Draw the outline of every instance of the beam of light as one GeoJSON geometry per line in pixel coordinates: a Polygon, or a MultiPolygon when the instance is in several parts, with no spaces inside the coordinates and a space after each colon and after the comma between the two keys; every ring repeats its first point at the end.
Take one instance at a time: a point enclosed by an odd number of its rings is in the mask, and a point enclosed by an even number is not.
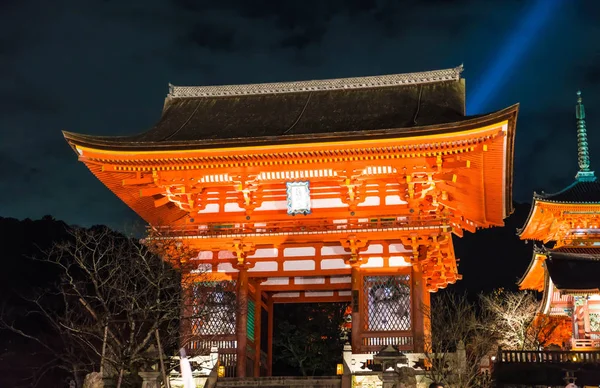
{"type": "Polygon", "coordinates": [[[531,45],[535,42],[536,38],[540,38],[540,31],[564,0],[536,0],[532,6],[525,14],[521,20],[521,22],[508,38],[502,49],[498,51],[498,56],[484,74],[482,81],[478,86],[470,100],[470,104],[468,108],[468,114],[479,114],[485,109],[490,99],[499,88],[503,85],[506,80],[515,69],[516,66],[531,45]]]}

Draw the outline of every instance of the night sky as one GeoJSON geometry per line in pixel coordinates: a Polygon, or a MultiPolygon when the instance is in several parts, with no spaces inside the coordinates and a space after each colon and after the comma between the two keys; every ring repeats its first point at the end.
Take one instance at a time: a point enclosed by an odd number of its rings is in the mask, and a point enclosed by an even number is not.
{"type": "Polygon", "coordinates": [[[56,0],[52,1],[5,0],[0,3],[0,217],[37,218],[47,214],[80,225],[104,224],[121,229],[138,221],[135,214],[93,177],[64,141],[60,130],[99,135],[126,135],[145,131],[159,118],[169,82],[178,85],[201,85],[267,82],[412,72],[455,67],[464,62],[469,115],[490,112],[518,102],[522,103],[517,127],[514,192],[516,201],[528,202],[534,190],[556,191],[571,183],[577,170],[576,139],[574,108],[577,88],[582,90],[587,113],[592,166],[600,170],[600,0],[485,0],[422,0],[404,1],[314,0],[292,1],[240,0],[196,1],[56,0]]]}

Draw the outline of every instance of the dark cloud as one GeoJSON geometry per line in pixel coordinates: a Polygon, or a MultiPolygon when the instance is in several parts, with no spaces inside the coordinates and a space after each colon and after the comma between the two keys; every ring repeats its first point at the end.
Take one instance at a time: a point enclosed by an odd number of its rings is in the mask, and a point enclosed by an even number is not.
{"type": "Polygon", "coordinates": [[[0,85],[0,111],[4,115],[38,114],[40,115],[57,114],[60,109],[60,105],[58,101],[53,98],[51,91],[44,90],[40,89],[29,83],[28,79],[20,75],[14,77],[6,83],[0,85]]]}
{"type": "Polygon", "coordinates": [[[211,23],[198,23],[192,27],[187,35],[187,37],[192,43],[194,45],[216,51],[224,51],[226,52],[232,50],[237,46],[236,37],[237,34],[235,30],[224,26],[211,23]]]}
{"type": "Polygon", "coordinates": [[[0,155],[0,182],[4,182],[6,184],[15,185],[11,182],[16,176],[21,181],[27,184],[31,182],[35,175],[39,173],[38,167],[28,165],[5,155],[0,155]]]}
{"type": "Polygon", "coordinates": [[[281,47],[286,48],[290,48],[298,50],[304,50],[309,46],[318,42],[324,33],[313,30],[297,32],[291,34],[283,38],[280,42],[281,47]]]}
{"type": "Polygon", "coordinates": [[[600,50],[595,56],[591,58],[587,65],[581,67],[579,71],[580,71],[582,80],[582,85],[584,85],[588,88],[592,87],[593,88],[600,86],[600,50]]]}

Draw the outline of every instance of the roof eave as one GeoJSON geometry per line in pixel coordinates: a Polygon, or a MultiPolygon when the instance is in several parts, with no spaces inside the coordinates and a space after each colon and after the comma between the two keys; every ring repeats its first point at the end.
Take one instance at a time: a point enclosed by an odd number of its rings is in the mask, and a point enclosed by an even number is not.
{"type": "Polygon", "coordinates": [[[536,266],[540,260],[537,256],[545,256],[545,255],[538,253],[534,251],[532,257],[528,266],[525,272],[517,282],[516,284],[519,288],[521,290],[530,290],[541,291],[540,289],[536,288],[523,288],[522,286],[523,284],[534,270],[537,268],[536,266]]]}
{"type": "Polygon", "coordinates": [[[555,285],[555,288],[560,291],[561,295],[577,295],[586,296],[591,295],[600,294],[600,288],[584,289],[578,289],[566,288],[562,289],[555,285]]]}
{"type": "MultiPolygon", "coordinates": [[[[302,142],[307,143],[361,140],[366,138],[371,139],[397,137],[422,136],[445,134],[453,134],[466,128],[489,125],[501,120],[516,120],[519,104],[514,105],[498,111],[464,120],[441,124],[403,128],[375,129],[371,130],[309,134],[298,134],[275,136],[268,136],[248,138],[236,138],[212,140],[210,139],[190,141],[166,142],[127,142],[127,137],[116,137],[94,136],[63,131],[65,138],[74,145],[108,151],[161,151],[224,148],[236,148],[242,146],[258,146],[296,144],[302,142]]],[[[514,128],[511,128],[509,145],[511,149],[511,155],[508,159],[512,166],[514,154],[514,128]]],[[[512,203],[512,171],[510,171],[509,182],[507,188],[510,192],[507,198],[512,203]]]]}
{"type": "Polygon", "coordinates": [[[526,232],[529,225],[533,217],[538,201],[536,197],[536,193],[534,191],[533,201],[531,205],[530,210],[524,225],[521,229],[517,229],[517,236],[518,236],[522,239],[531,239],[529,238],[524,238],[523,236],[526,232]]]}
{"type": "Polygon", "coordinates": [[[505,187],[505,207],[504,218],[506,218],[514,212],[513,199],[512,194],[513,196],[514,169],[514,145],[516,134],[516,126],[520,104],[518,103],[506,108],[510,110],[512,117],[509,119],[507,135],[511,137],[507,140],[506,161],[506,166],[503,167],[507,169],[505,187]]]}

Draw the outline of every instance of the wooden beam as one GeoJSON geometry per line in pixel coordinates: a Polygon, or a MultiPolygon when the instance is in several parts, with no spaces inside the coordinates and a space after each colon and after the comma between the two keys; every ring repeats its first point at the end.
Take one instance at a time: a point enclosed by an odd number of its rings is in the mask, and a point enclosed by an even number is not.
{"type": "Polygon", "coordinates": [[[154,206],[158,208],[159,207],[163,206],[169,203],[170,201],[168,197],[166,196],[163,197],[154,201],[154,206]]]}
{"type": "Polygon", "coordinates": [[[165,193],[165,189],[158,187],[153,187],[149,188],[143,188],[139,190],[140,197],[147,197],[165,193]]]}
{"type": "Polygon", "coordinates": [[[374,228],[358,229],[342,229],[330,232],[308,233],[302,234],[297,232],[293,233],[259,233],[237,234],[233,233],[220,235],[208,236],[204,238],[182,236],[186,243],[195,248],[201,250],[210,250],[235,239],[249,239],[257,245],[273,245],[278,246],[284,243],[295,243],[299,244],[306,243],[324,242],[329,243],[334,242],[338,242],[342,239],[347,239],[351,233],[358,235],[364,234],[369,236],[369,240],[397,240],[403,236],[407,236],[411,234],[417,233],[425,235],[439,234],[444,233],[447,226],[440,221],[440,225],[422,226],[413,226],[402,228],[384,228],[378,229],[374,228]]]}
{"type": "Polygon", "coordinates": [[[130,178],[124,179],[122,180],[122,184],[123,186],[136,185],[141,185],[150,184],[154,183],[154,180],[152,176],[146,176],[148,177],[136,178],[130,178]]]}
{"type": "Polygon", "coordinates": [[[442,162],[442,168],[445,169],[453,169],[470,168],[471,164],[470,160],[456,160],[454,161],[446,161],[442,162]]]}
{"type": "Polygon", "coordinates": [[[246,377],[247,353],[247,324],[248,302],[248,280],[247,271],[244,267],[238,274],[237,287],[237,300],[236,335],[237,344],[236,349],[236,377],[241,378],[246,377]]]}
{"type": "Polygon", "coordinates": [[[344,302],[351,303],[351,296],[342,296],[336,295],[325,297],[308,297],[300,295],[299,297],[273,297],[273,302],[278,304],[285,303],[333,303],[344,302]]]}
{"type": "Polygon", "coordinates": [[[273,329],[274,316],[273,318],[274,312],[274,302],[272,296],[269,295],[267,302],[268,319],[267,342],[267,376],[272,376],[273,356],[273,329]]]}
{"type": "Polygon", "coordinates": [[[255,324],[254,329],[254,334],[255,354],[253,370],[254,372],[254,377],[260,377],[260,371],[261,349],[261,334],[262,298],[262,289],[260,284],[256,284],[255,288],[254,321],[255,324]]]}
{"type": "Polygon", "coordinates": [[[293,284],[291,283],[287,285],[262,285],[261,288],[266,291],[275,292],[300,291],[309,291],[338,290],[351,290],[351,282],[346,283],[324,284],[293,284]]]}
{"type": "Polygon", "coordinates": [[[351,343],[353,352],[358,352],[361,347],[361,338],[360,336],[362,331],[361,308],[361,298],[362,300],[361,292],[363,288],[361,272],[359,266],[353,266],[351,272],[351,297],[350,297],[352,313],[352,332],[351,343]]]}

